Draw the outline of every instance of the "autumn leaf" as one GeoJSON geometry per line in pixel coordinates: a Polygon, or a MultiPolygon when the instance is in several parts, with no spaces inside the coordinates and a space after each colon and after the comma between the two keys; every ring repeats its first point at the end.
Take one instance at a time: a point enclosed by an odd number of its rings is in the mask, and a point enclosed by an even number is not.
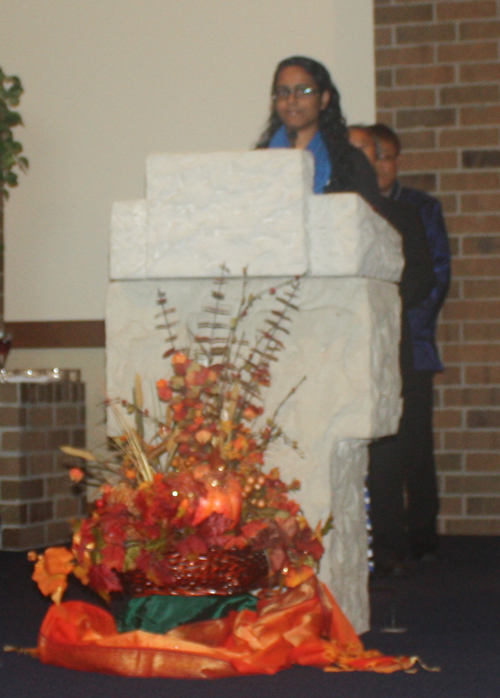
{"type": "Polygon", "coordinates": [[[47,549],[44,554],[40,555],[36,563],[32,578],[37,584],[41,592],[46,596],[50,595],[53,601],[58,605],[67,587],[67,577],[74,569],[73,553],[66,548],[62,547],[53,547],[47,549]]]}

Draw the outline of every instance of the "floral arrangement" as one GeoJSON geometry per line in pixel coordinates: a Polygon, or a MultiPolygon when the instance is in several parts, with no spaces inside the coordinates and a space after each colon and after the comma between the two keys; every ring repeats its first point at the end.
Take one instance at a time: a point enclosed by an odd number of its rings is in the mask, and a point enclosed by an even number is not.
{"type": "Polygon", "coordinates": [[[138,571],[155,586],[168,586],[173,580],[170,552],[187,560],[224,550],[262,550],[267,557],[268,575],[263,586],[273,588],[294,587],[314,574],[323,553],[322,538],[329,528],[331,521],[313,531],[301,512],[299,504],[287,495],[301,486],[297,480],[288,485],[281,480],[278,468],[265,472],[265,451],[274,440],[281,439],[298,451],[298,445],[287,437],[276,420],[281,407],[299,386],[293,388],[269,418],[264,417],[262,389],[270,385],[270,366],[284,346],[282,338],[286,336],[300,282],[297,277],[256,295],[248,294],[245,272],[240,303],[234,318],[224,303],[225,266],[212,291],[213,307],[204,308],[209,320],[200,322],[188,348],[178,348],[172,309],[161,291],[158,297],[160,324],[156,327],[166,331],[168,348],[163,357],[171,361],[171,376],[158,379],[156,386],[162,417],[154,418],[143,407],[141,380],[136,378],[132,402],[121,400],[110,405],[124,433],[113,439],[113,452],[102,460],[91,452],[64,446],[66,454],[80,458],[82,464],[69,470],[72,480],[100,486],[90,517],[73,522],[72,548],[50,548],[42,555],[31,554],[36,561],[34,577],[42,591],[58,602],[67,586],[66,576],[71,572],[105,598],[123,589],[123,573],[138,571]],[[276,303],[252,344],[239,329],[251,306],[266,293],[275,296],[276,303]],[[134,428],[123,415],[123,407],[134,419],[134,428]],[[146,427],[153,427],[154,437],[145,439],[146,427]]]}

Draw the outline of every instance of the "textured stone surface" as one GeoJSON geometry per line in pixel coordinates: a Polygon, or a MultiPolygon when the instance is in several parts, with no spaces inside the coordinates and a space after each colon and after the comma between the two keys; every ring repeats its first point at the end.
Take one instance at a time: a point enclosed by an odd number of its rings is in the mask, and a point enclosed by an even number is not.
{"type": "Polygon", "coordinates": [[[313,163],[311,154],[291,150],[267,151],[262,150],[250,152],[166,155],[150,155],[147,161],[147,204],[116,204],[112,221],[111,278],[212,277],[223,261],[237,274],[246,266],[250,274],[262,276],[273,274],[293,275],[305,272],[307,267],[305,223],[308,195],[312,190],[313,163]],[[133,252],[134,245],[137,250],[137,259],[133,252]],[[142,273],[143,257],[145,266],[142,273]]]}
{"type": "MultiPolygon", "coordinates": [[[[297,477],[303,482],[298,498],[311,524],[326,519],[333,507],[336,528],[322,566],[322,578],[338,592],[338,599],[359,632],[368,628],[366,589],[366,537],[363,533],[364,519],[359,510],[366,462],[354,446],[338,445],[349,440],[364,440],[396,431],[400,405],[400,383],[398,367],[399,307],[397,288],[394,284],[358,278],[306,278],[302,280],[298,303],[301,309],[294,316],[286,346],[273,370],[272,385],[265,395],[266,412],[270,413],[289,391],[306,374],[307,380],[281,410],[281,423],[291,439],[298,441],[304,457],[284,445],[273,445],[268,454],[268,467],[279,466],[285,481],[297,477]]],[[[179,309],[181,331],[186,323],[195,331],[201,308],[211,303],[211,280],[178,279],[166,281],[127,281],[110,283],[106,313],[107,335],[107,396],[130,399],[135,373],[141,374],[146,404],[153,415],[161,415],[154,387],[156,379],[170,375],[170,365],[160,357],[165,350],[164,335],[156,329],[155,303],[158,286],[166,292],[171,305],[179,309]]],[[[257,327],[262,327],[271,307],[276,307],[274,296],[266,294],[249,316],[246,337],[251,341],[257,327]]],[[[235,307],[240,295],[240,281],[232,280],[225,287],[228,305],[235,307]]],[[[274,287],[281,279],[249,279],[249,291],[274,287]]],[[[120,430],[110,419],[109,428],[112,434],[120,430]]]]}
{"type": "Polygon", "coordinates": [[[343,194],[313,195],[309,197],[308,231],[309,235],[309,269],[312,276],[360,276],[391,281],[399,281],[403,265],[401,236],[359,196],[347,193],[343,194]]]}
{"type": "Polygon", "coordinates": [[[110,279],[129,278],[146,278],[147,274],[146,255],[146,236],[148,203],[145,199],[135,201],[117,202],[113,205],[111,221],[110,252],[110,279]]]}
{"type": "Polygon", "coordinates": [[[321,563],[320,578],[329,585],[358,632],[363,632],[369,629],[369,603],[366,591],[368,582],[368,562],[367,557],[368,539],[364,498],[364,487],[368,462],[368,442],[360,440],[336,441],[333,457],[331,476],[332,510],[334,518],[334,527],[331,533],[325,540],[327,551],[321,563]]]}
{"type": "Polygon", "coordinates": [[[261,276],[301,274],[306,271],[313,276],[359,276],[394,281],[399,279],[402,264],[400,236],[356,194],[312,195],[312,157],[308,152],[278,149],[236,153],[152,155],[147,160],[147,199],[115,203],[112,211],[110,253],[110,279],[209,277],[216,275],[223,261],[237,277],[246,266],[250,275],[261,276]]]}

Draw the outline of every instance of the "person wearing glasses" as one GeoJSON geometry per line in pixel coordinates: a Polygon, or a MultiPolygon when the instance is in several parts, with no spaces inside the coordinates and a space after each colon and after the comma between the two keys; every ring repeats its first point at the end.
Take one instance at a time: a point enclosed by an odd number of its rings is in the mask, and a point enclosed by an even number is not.
{"type": "Polygon", "coordinates": [[[449,288],[451,271],[451,255],[446,226],[440,201],[428,193],[402,185],[398,179],[401,145],[398,135],[387,125],[378,123],[368,129],[377,142],[379,154],[375,166],[381,193],[389,201],[402,202],[415,207],[422,220],[431,252],[435,277],[435,282],[429,294],[418,306],[408,310],[415,375],[415,387],[408,405],[410,417],[407,424],[405,466],[407,505],[407,523],[412,555],[416,559],[433,559],[438,544],[437,523],[439,504],[433,440],[433,381],[435,373],[443,370],[436,342],[437,320],[449,288]]]}
{"type": "MultiPolygon", "coordinates": [[[[428,295],[434,282],[431,258],[422,224],[418,215],[411,217],[412,209],[401,203],[390,202],[380,194],[374,169],[364,153],[349,142],[347,126],[341,112],[339,94],[326,68],[315,60],[299,55],[280,61],[275,71],[271,89],[272,103],[271,113],[266,127],[257,144],[257,148],[300,148],[309,150],[315,157],[314,193],[357,192],[382,215],[386,217],[402,235],[405,263],[400,289],[404,308],[416,305],[428,295]]],[[[375,562],[382,574],[398,574],[405,554],[404,534],[402,527],[397,541],[392,541],[392,516],[387,517],[387,503],[385,497],[376,498],[377,528],[374,544],[375,562]]],[[[376,450],[381,453],[381,470],[387,471],[390,480],[393,472],[399,473],[397,437],[387,437],[376,450]],[[394,467],[388,467],[388,459],[394,467]]],[[[408,323],[403,322],[401,365],[404,381],[412,363],[408,323]]],[[[386,488],[387,478],[383,477],[382,490],[386,488]]]]}
{"type": "Polygon", "coordinates": [[[350,144],[347,137],[347,126],[340,107],[340,97],[327,69],[317,61],[303,56],[294,56],[279,62],[274,74],[271,93],[272,100],[271,113],[266,127],[257,144],[256,148],[296,148],[307,149],[313,154],[315,162],[314,193],[357,192],[371,204],[376,205],[380,198],[375,172],[363,154],[350,144]]]}

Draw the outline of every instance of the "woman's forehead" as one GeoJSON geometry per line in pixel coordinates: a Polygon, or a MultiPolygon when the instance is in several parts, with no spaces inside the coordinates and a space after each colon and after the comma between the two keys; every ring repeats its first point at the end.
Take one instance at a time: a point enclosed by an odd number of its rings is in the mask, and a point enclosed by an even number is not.
{"type": "Polygon", "coordinates": [[[300,66],[295,66],[293,65],[284,67],[279,73],[277,77],[277,84],[312,84],[316,85],[315,80],[309,72],[300,66]]]}

